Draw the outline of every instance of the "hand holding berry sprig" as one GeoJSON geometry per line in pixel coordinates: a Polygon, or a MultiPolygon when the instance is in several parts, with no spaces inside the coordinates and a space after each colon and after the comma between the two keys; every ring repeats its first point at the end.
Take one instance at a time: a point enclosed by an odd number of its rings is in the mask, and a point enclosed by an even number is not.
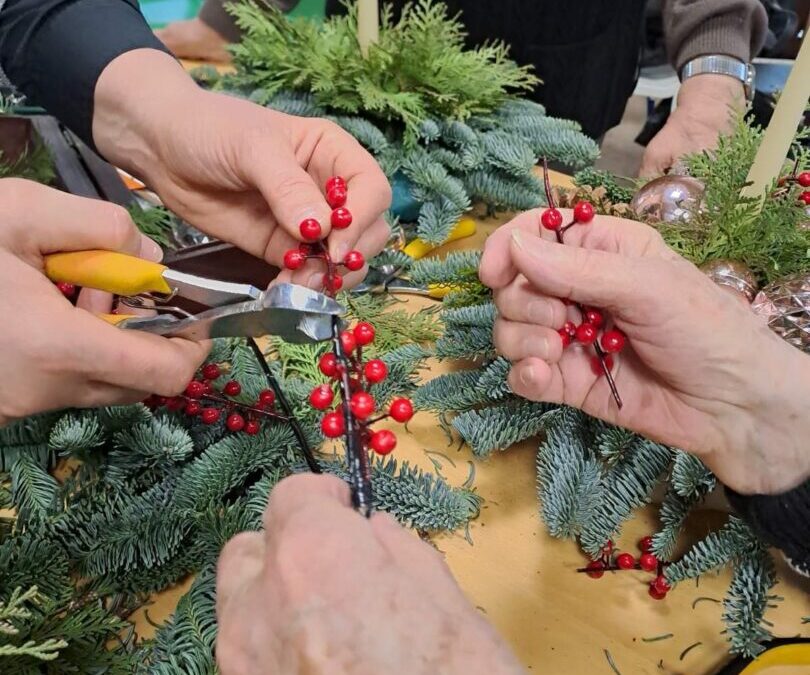
{"type": "MultiPolygon", "coordinates": [[[[522,214],[495,232],[487,241],[480,269],[481,280],[493,289],[499,315],[493,332],[496,350],[514,363],[508,381],[514,392],[529,399],[567,404],[666,444],[679,447],[700,457],[727,485],[742,493],[775,493],[794,487],[810,476],[810,457],[800,439],[810,432],[810,422],[804,410],[810,391],[810,359],[769,331],[748,308],[667,247],[655,229],[634,221],[597,215],[589,225],[576,225],[565,232],[565,244],[559,244],[554,231],[538,226],[542,209],[522,214]],[[604,341],[613,328],[627,337],[624,350],[611,371],[625,403],[620,410],[611,396],[606,378],[593,372],[588,348],[577,342],[566,348],[559,332],[569,320],[581,324],[581,315],[570,303],[598,309],[605,323],[604,341]]],[[[565,224],[574,219],[571,211],[559,210],[565,224]]]]}

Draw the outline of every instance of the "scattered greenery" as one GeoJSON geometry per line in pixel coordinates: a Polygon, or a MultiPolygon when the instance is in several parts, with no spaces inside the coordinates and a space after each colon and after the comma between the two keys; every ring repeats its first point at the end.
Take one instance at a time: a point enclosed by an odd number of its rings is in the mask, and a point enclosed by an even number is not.
{"type": "Polygon", "coordinates": [[[55,177],[55,173],[51,156],[45,145],[36,140],[19,158],[12,162],[5,161],[0,152],[0,178],[8,178],[13,177],[31,180],[47,185],[52,183],[55,177]]]}

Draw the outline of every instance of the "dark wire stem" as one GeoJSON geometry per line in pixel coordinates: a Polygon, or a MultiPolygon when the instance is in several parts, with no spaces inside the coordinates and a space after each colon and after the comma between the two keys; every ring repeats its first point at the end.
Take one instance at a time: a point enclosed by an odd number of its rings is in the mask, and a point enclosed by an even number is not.
{"type": "Polygon", "coordinates": [[[225,407],[246,412],[250,412],[265,417],[277,419],[283,421],[289,421],[288,417],[273,411],[247,404],[242,403],[225,397],[212,394],[205,394],[197,399],[182,394],[181,397],[188,402],[199,401],[208,401],[222,404],[225,407]]]}
{"type": "Polygon", "coordinates": [[[322,470],[308,442],[299,422],[294,415],[292,408],[283,390],[268,364],[263,353],[255,339],[249,337],[247,341],[256,358],[268,384],[275,394],[278,402],[287,419],[300,446],[308,467],[313,473],[320,474],[322,470]]]}
{"type": "MultiPolygon", "coordinates": [[[[612,395],[617,405],[618,409],[622,409],[623,403],[612,374],[607,364],[606,354],[596,339],[593,344],[594,349],[600,364],[600,367],[607,381],[612,395]]],[[[546,197],[549,208],[556,208],[554,197],[551,188],[547,160],[543,157],[543,167],[544,185],[546,197]]],[[[564,233],[574,225],[577,221],[572,221],[566,225],[555,230],[556,238],[559,244],[564,244],[564,233]]],[[[577,308],[584,317],[585,309],[580,303],[574,303],[577,308]]]]}
{"type": "Polygon", "coordinates": [[[351,399],[351,387],[350,380],[351,362],[344,350],[340,339],[341,329],[341,321],[339,317],[333,315],[332,322],[332,335],[333,349],[339,364],[339,385],[341,390],[342,404],[342,411],[344,419],[346,440],[346,456],[353,507],[365,517],[370,517],[372,510],[373,498],[368,455],[362,444],[361,432],[351,412],[349,403],[351,399]]]}

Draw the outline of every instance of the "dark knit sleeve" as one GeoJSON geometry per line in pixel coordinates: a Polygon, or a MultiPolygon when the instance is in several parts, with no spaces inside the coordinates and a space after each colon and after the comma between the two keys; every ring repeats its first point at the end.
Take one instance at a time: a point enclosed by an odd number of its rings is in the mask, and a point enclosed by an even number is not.
{"type": "Polygon", "coordinates": [[[761,495],[743,496],[726,487],[727,495],[732,506],[739,514],[766,543],[780,549],[791,566],[803,575],[810,576],[810,480],[796,488],[780,495],[761,495]]]}
{"type": "Polygon", "coordinates": [[[0,11],[0,65],[11,83],[32,102],[45,108],[92,146],[92,126],[94,93],[97,80],[106,66],[118,56],[133,49],[146,48],[168,51],[154,35],[140,12],[137,0],[6,0],[0,11]]]}

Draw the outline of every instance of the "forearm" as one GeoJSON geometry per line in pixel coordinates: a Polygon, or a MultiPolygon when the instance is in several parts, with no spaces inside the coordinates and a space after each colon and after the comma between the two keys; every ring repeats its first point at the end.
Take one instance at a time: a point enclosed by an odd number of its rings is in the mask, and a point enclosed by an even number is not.
{"type": "Polygon", "coordinates": [[[100,76],[95,90],[92,132],[99,151],[111,162],[142,178],[155,182],[154,172],[159,166],[158,153],[161,143],[157,135],[170,136],[170,125],[181,123],[184,116],[193,113],[196,99],[203,93],[178,63],[168,54],[150,49],[138,49],[122,54],[108,64],[100,76]]]}
{"type": "Polygon", "coordinates": [[[764,42],[767,29],[767,15],[759,0],[664,0],[663,17],[666,46],[672,64],[678,71],[690,60],[698,56],[708,54],[721,54],[731,56],[742,61],[750,61],[760,50],[764,42]]]}
{"type": "Polygon", "coordinates": [[[0,65],[13,84],[34,102],[44,107],[89,143],[93,143],[92,128],[94,93],[97,80],[109,63],[122,54],[137,48],[164,49],[147,25],[134,0],[6,0],[0,15],[0,65]]]}

